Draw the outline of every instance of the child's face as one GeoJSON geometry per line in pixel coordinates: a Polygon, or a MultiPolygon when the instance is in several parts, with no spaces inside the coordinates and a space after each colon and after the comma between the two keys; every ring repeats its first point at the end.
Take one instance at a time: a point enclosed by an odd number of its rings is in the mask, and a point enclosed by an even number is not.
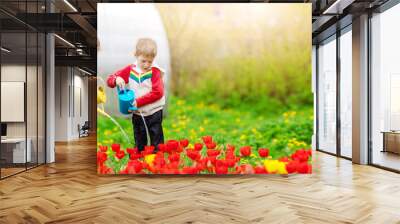
{"type": "Polygon", "coordinates": [[[137,57],[138,65],[140,69],[144,72],[146,72],[150,70],[154,59],[154,57],[144,56],[145,55],[140,55],[138,56],[137,57]]]}

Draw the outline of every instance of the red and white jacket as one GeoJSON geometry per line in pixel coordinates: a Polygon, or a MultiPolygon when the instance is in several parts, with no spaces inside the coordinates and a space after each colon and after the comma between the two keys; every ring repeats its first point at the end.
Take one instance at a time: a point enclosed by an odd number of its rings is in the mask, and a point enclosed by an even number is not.
{"type": "Polygon", "coordinates": [[[142,73],[139,67],[135,64],[130,64],[122,69],[108,76],[107,80],[107,84],[110,88],[114,88],[116,85],[116,78],[120,77],[124,80],[126,84],[129,84],[129,88],[133,90],[135,94],[136,102],[138,109],[138,111],[132,112],[139,115],[139,110],[144,116],[149,116],[162,109],[165,104],[164,87],[162,76],[163,70],[157,66],[153,66],[149,72],[142,73]]]}

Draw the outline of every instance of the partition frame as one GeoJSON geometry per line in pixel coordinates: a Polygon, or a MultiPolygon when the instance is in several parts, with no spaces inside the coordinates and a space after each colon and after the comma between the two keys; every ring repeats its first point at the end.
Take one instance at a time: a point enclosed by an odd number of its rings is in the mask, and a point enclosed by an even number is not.
{"type": "MultiPolygon", "coordinates": [[[[2,180],[27,171],[28,170],[38,167],[47,163],[47,109],[47,80],[46,82],[47,74],[47,32],[43,32],[21,21],[18,21],[23,23],[25,29],[20,33],[24,33],[25,37],[25,60],[24,103],[24,112],[25,134],[25,166],[24,170],[19,171],[3,177],[2,168],[0,165],[0,180],[2,180]],[[28,167],[27,156],[27,149],[28,145],[27,141],[28,137],[27,128],[27,96],[28,56],[28,29],[36,33],[36,100],[36,134],[37,146],[36,161],[33,166],[28,167]],[[42,118],[41,122],[43,122],[43,150],[42,148],[43,156],[43,163],[39,163],[39,95],[39,68],[38,70],[39,62],[39,34],[44,34],[41,39],[43,46],[41,46],[45,49],[41,51],[42,55],[43,64],[42,71],[42,80],[44,89],[43,94],[44,98],[42,102],[43,111],[44,115],[42,118]]],[[[2,80],[2,75],[1,71],[2,63],[2,55],[0,52],[0,83],[2,80]]],[[[2,45],[2,34],[7,32],[3,32],[0,28],[0,45],[2,45]]],[[[27,14],[27,6],[28,0],[23,1],[25,4],[25,17],[27,14]]],[[[38,13],[38,8],[39,0],[36,0],[36,8],[38,13]]],[[[0,143],[0,159],[1,157],[1,145],[0,143]]],[[[1,120],[1,113],[0,116],[0,123],[2,123],[1,120]]],[[[1,99],[1,91],[0,92],[0,101],[1,99]]],[[[48,10],[46,6],[46,13],[48,10]]],[[[1,110],[1,104],[0,106],[0,112],[1,110]]],[[[2,11],[4,10],[0,8],[2,11]]],[[[1,84],[0,89],[1,90],[1,84]]]]}

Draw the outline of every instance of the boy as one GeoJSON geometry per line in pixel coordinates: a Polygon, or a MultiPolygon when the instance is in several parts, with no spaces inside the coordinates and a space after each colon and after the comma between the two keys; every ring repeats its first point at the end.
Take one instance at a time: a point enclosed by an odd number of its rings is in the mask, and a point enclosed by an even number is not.
{"type": "Polygon", "coordinates": [[[144,147],[147,143],[147,138],[145,126],[146,124],[148,129],[151,143],[157,149],[158,144],[165,142],[162,127],[162,109],[165,104],[164,87],[162,78],[164,70],[152,64],[157,53],[157,46],[154,40],[147,38],[142,38],[137,41],[135,55],[136,59],[135,63],[127,66],[108,77],[107,81],[107,85],[113,89],[116,85],[122,90],[127,83],[129,88],[134,91],[136,99],[133,105],[137,107],[138,111],[132,111],[132,121],[134,133],[135,143],[139,151],[143,151],[144,147]],[[141,114],[144,116],[145,124],[143,122],[141,114]]]}

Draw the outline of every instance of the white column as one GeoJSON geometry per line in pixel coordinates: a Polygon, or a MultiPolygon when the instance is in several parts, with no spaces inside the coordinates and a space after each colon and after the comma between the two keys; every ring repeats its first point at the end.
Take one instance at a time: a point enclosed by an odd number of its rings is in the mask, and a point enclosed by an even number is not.
{"type": "MultiPolygon", "coordinates": [[[[55,45],[54,34],[50,33],[46,35],[46,163],[50,163],[55,162],[55,147],[54,143],[55,127],[55,45]]],[[[47,12],[54,12],[54,7],[50,1],[46,1],[47,12]]]]}
{"type": "Polygon", "coordinates": [[[368,164],[368,81],[368,15],[365,14],[353,19],[352,30],[352,61],[353,65],[352,70],[353,75],[352,82],[352,93],[353,97],[352,102],[352,159],[354,163],[361,164],[368,164]]]}

